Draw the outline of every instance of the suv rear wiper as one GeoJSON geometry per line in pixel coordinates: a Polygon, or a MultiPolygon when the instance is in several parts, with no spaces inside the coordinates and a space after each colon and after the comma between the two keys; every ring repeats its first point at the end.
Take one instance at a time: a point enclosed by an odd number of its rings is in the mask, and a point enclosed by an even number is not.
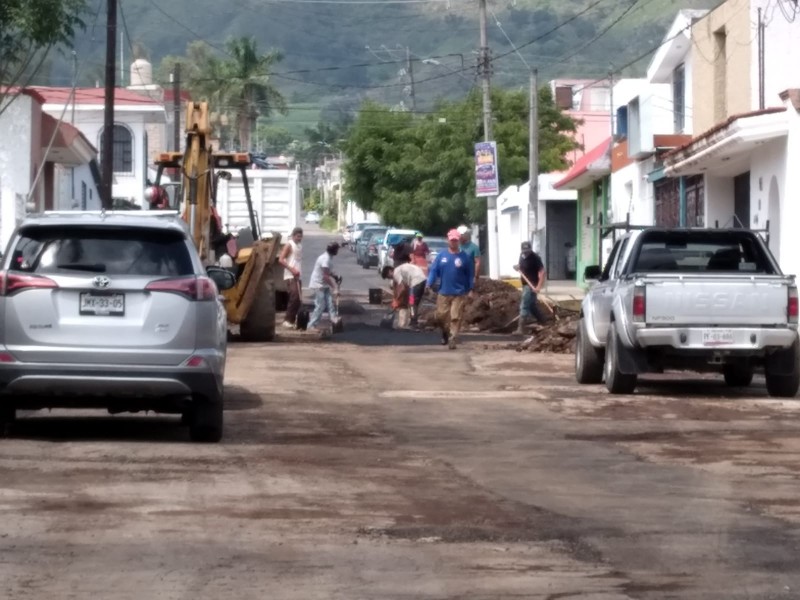
{"type": "Polygon", "coordinates": [[[71,263],[67,263],[65,264],[58,264],[56,268],[67,270],[72,270],[93,272],[102,273],[106,272],[106,264],[93,264],[71,263]]]}

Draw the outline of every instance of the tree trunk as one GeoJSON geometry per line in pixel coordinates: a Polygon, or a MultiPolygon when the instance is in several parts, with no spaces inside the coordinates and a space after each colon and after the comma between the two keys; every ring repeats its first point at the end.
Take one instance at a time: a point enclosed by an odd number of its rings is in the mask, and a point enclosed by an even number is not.
{"type": "Polygon", "coordinates": [[[238,118],[239,130],[239,139],[240,145],[239,150],[243,151],[250,152],[251,148],[251,122],[247,114],[240,114],[238,118]]]}

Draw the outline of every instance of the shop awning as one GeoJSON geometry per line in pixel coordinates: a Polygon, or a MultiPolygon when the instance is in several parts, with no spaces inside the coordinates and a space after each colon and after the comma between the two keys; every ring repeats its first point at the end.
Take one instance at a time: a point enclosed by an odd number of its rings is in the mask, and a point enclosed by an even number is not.
{"type": "Polygon", "coordinates": [[[604,175],[610,174],[611,168],[611,150],[613,139],[610,137],[588,152],[575,163],[564,178],[554,184],[555,190],[566,189],[580,190],[586,187],[604,175]]]}

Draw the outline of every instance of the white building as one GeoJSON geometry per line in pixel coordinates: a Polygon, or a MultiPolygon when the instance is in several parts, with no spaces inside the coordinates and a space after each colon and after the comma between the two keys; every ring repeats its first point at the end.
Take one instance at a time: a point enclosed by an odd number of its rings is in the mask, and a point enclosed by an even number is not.
{"type": "MultiPolygon", "coordinates": [[[[113,158],[113,183],[112,194],[115,201],[122,204],[129,203],[139,206],[143,205],[144,190],[147,184],[149,160],[149,139],[148,130],[154,126],[164,131],[166,126],[165,106],[148,96],[135,91],[117,88],[115,95],[113,158]]],[[[74,101],[70,101],[71,88],[35,87],[34,90],[44,98],[44,111],[57,118],[63,113],[100,152],[102,158],[102,138],[104,119],[104,90],[100,88],[78,88],[75,93],[74,101]]]]}
{"type": "Polygon", "coordinates": [[[47,210],[99,209],[97,151],[87,138],[76,128],[43,112],[44,97],[33,89],[23,89],[0,117],[0,247],[5,248],[15,228],[27,214],[47,210]]]}

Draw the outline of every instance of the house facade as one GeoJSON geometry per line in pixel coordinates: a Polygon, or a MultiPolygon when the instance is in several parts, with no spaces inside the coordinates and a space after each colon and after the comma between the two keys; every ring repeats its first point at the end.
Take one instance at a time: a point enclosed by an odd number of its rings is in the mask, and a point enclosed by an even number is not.
{"type": "Polygon", "coordinates": [[[44,112],[45,98],[34,89],[23,89],[0,117],[0,247],[5,248],[15,228],[27,214],[47,210],[97,209],[100,201],[97,182],[97,151],[91,142],[75,127],[44,112]]]}
{"type": "Polygon", "coordinates": [[[800,73],[796,68],[798,51],[793,41],[800,35],[800,21],[788,19],[766,0],[728,0],[691,25],[692,47],[693,128],[695,135],[690,142],[668,153],[664,159],[664,174],[686,187],[691,183],[699,200],[695,208],[688,202],[681,204],[682,211],[687,213],[686,224],[710,227],[747,227],[762,231],[785,272],[800,273],[800,241],[788,231],[797,215],[794,198],[800,189],[800,176],[796,168],[798,139],[797,116],[800,73]]]}
{"type": "MultiPolygon", "coordinates": [[[[166,116],[163,104],[142,93],[118,87],[115,92],[113,159],[113,181],[112,194],[116,207],[142,207],[148,178],[154,173],[150,167],[151,161],[150,132],[155,128],[163,133],[158,138],[162,141],[166,139],[166,116]]],[[[37,87],[34,90],[44,98],[43,108],[46,113],[57,118],[63,113],[100,152],[101,160],[104,150],[102,144],[104,117],[104,90],[100,88],[79,88],[75,90],[74,100],[70,99],[71,88],[37,87]]]]}

